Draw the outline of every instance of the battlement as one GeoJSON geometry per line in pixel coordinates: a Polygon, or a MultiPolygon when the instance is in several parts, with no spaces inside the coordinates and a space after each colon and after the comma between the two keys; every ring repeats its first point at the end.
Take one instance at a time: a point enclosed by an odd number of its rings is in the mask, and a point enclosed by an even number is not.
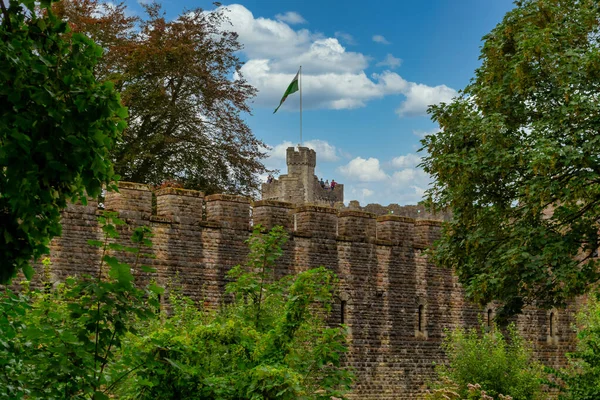
{"type": "Polygon", "coordinates": [[[160,189],[155,192],[157,209],[157,216],[170,218],[172,221],[183,224],[198,225],[203,219],[202,211],[203,209],[204,193],[196,191],[169,187],[160,189]]]}
{"type": "Polygon", "coordinates": [[[316,164],[316,152],[312,149],[305,147],[288,147],[286,151],[286,157],[288,173],[280,175],[279,178],[261,185],[262,200],[275,200],[291,202],[300,205],[308,203],[316,203],[324,205],[332,206],[336,203],[343,202],[344,185],[338,183],[334,189],[321,187],[320,183],[314,173],[316,164]]]}
{"type": "Polygon", "coordinates": [[[440,236],[441,221],[421,220],[393,215],[378,216],[373,213],[356,210],[340,210],[319,204],[306,204],[298,206],[293,203],[275,200],[264,200],[252,202],[249,198],[235,195],[217,194],[206,196],[201,192],[176,188],[167,188],[156,190],[156,218],[152,218],[152,192],[148,186],[126,182],[118,182],[119,192],[108,192],[105,200],[106,208],[118,212],[124,218],[131,220],[151,220],[155,223],[166,223],[196,226],[201,225],[229,229],[248,231],[252,226],[259,224],[268,229],[280,224],[294,236],[319,238],[345,241],[370,242],[391,246],[406,245],[424,248],[432,245],[440,236]],[[201,224],[206,220],[209,224],[201,224]]]}
{"type": "Polygon", "coordinates": [[[294,166],[299,165],[308,166],[313,168],[316,167],[316,152],[312,149],[305,147],[297,147],[299,148],[292,147],[288,147],[286,151],[286,162],[288,166],[294,166]]]}

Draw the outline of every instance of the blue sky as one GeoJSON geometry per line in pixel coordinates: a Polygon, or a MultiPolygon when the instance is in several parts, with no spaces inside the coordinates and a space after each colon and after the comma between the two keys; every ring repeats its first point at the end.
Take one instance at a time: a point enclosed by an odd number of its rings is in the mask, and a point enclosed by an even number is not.
{"type": "MultiPolygon", "coordinates": [[[[285,171],[285,147],[299,142],[298,93],[291,95],[277,114],[271,114],[299,66],[303,65],[303,143],[317,150],[317,176],[345,183],[345,200],[359,200],[361,204],[374,203],[414,204],[419,200],[430,179],[424,172],[417,168],[419,141],[424,132],[434,132],[436,127],[425,113],[428,104],[449,100],[470,81],[477,66],[482,36],[491,30],[514,5],[508,0],[492,0],[348,1],[306,0],[301,1],[241,0],[237,3],[222,3],[229,11],[229,17],[245,48],[241,56],[246,62],[241,73],[260,90],[247,121],[255,135],[273,148],[265,165],[285,171]]],[[[210,11],[216,7],[207,1],[172,0],[162,3],[168,16],[173,18],[184,9],[202,8],[210,11]]],[[[138,4],[132,4],[133,10],[141,12],[138,4]]]]}

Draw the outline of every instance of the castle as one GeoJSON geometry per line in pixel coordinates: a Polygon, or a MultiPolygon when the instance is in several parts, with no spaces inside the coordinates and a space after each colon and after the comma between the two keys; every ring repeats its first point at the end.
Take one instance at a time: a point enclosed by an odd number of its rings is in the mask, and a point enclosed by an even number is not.
{"type": "Polygon", "coordinates": [[[295,147],[288,147],[286,151],[286,161],[288,169],[288,174],[282,175],[276,180],[270,183],[264,183],[262,186],[262,200],[273,200],[289,202],[296,204],[303,204],[307,203],[333,206],[337,203],[340,204],[344,202],[343,194],[344,188],[342,184],[337,184],[333,190],[322,188],[314,172],[316,165],[316,152],[312,149],[300,146],[296,149],[295,147]]]}
{"type": "MultiPolygon", "coordinates": [[[[260,224],[267,228],[282,225],[290,236],[277,267],[280,274],[288,274],[323,265],[336,273],[340,282],[340,295],[334,307],[332,319],[348,326],[349,352],[346,362],[355,371],[356,381],[351,398],[359,399],[417,399],[425,392],[427,380],[434,378],[434,363],[443,362],[444,356],[440,346],[445,329],[489,323],[494,315],[494,305],[481,308],[466,301],[463,290],[451,271],[434,266],[429,262],[425,251],[440,235],[441,222],[394,215],[379,216],[360,210],[333,208],[326,204],[343,200],[343,185],[328,195],[315,186],[314,169],[316,158],[314,151],[302,147],[298,150],[288,148],[288,173],[262,189],[265,199],[254,202],[247,198],[221,194],[205,196],[201,192],[172,188],[161,189],[153,193],[147,185],[119,182],[119,193],[109,192],[104,203],[106,209],[118,211],[130,227],[145,225],[150,227],[154,236],[151,257],[143,260],[144,264],[153,266],[157,271],[150,274],[135,270],[136,277],[142,284],[152,279],[163,285],[176,276],[184,294],[210,307],[218,305],[223,296],[226,272],[235,265],[243,263],[248,251],[245,242],[253,225],[260,224]],[[153,195],[157,205],[153,211],[153,195]]],[[[76,273],[98,274],[99,250],[86,244],[89,239],[99,240],[103,237],[97,222],[98,204],[90,201],[87,205],[69,205],[62,216],[63,234],[51,242],[52,275],[57,281],[76,273]]],[[[572,309],[544,311],[530,308],[516,319],[521,333],[534,343],[536,357],[549,365],[558,366],[565,363],[564,352],[573,350],[574,336],[570,328],[574,321],[572,309]]]]}

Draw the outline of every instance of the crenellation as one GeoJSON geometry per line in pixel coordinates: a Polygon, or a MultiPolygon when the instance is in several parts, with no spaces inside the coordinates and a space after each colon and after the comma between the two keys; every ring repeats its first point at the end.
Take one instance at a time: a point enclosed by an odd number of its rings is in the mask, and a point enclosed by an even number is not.
{"type": "Polygon", "coordinates": [[[374,214],[366,212],[349,210],[347,211],[342,211],[338,213],[338,240],[354,241],[359,242],[368,242],[374,240],[376,237],[376,218],[374,214]]]}
{"type": "Polygon", "coordinates": [[[104,203],[105,209],[111,211],[118,211],[121,218],[136,220],[148,220],[152,214],[152,193],[148,185],[128,182],[118,182],[118,192],[112,191],[107,192],[104,203]]]}
{"type": "Polygon", "coordinates": [[[417,220],[415,223],[414,244],[415,248],[424,249],[432,246],[436,240],[441,239],[441,231],[442,223],[441,221],[427,220],[417,220]]]}
{"type": "Polygon", "coordinates": [[[387,215],[383,216],[377,217],[376,222],[376,236],[378,240],[389,242],[394,245],[408,245],[412,246],[414,235],[414,230],[415,220],[411,218],[391,215],[387,215]]]}
{"type": "Polygon", "coordinates": [[[344,186],[338,183],[334,188],[328,187],[322,187],[315,173],[316,159],[316,152],[312,149],[300,146],[298,147],[288,147],[286,153],[286,158],[288,173],[280,175],[278,179],[274,179],[261,185],[262,200],[276,200],[289,202],[299,205],[309,203],[333,206],[337,203],[342,203],[344,199],[344,186]]]}
{"type": "Polygon", "coordinates": [[[224,228],[243,230],[247,231],[250,227],[250,206],[251,200],[241,196],[221,194],[214,194],[206,197],[206,207],[207,221],[217,222],[224,228]]]}
{"type": "Polygon", "coordinates": [[[307,237],[334,239],[337,237],[337,212],[334,208],[315,205],[306,205],[295,208],[294,213],[294,233],[300,236],[307,237]]]}
{"type": "Polygon", "coordinates": [[[75,203],[68,202],[65,212],[77,213],[82,215],[93,216],[87,219],[95,219],[98,209],[98,200],[90,197],[86,197],[86,205],[79,201],[75,203]]]}
{"type": "Polygon", "coordinates": [[[278,225],[283,227],[286,231],[291,232],[293,229],[293,215],[292,213],[295,207],[293,203],[271,200],[261,200],[253,203],[253,225],[260,225],[265,229],[269,230],[278,225]]]}
{"type": "Polygon", "coordinates": [[[204,199],[204,192],[168,187],[155,191],[157,207],[157,216],[162,217],[168,217],[174,222],[183,224],[196,225],[200,224],[203,218],[202,212],[204,199]]]}

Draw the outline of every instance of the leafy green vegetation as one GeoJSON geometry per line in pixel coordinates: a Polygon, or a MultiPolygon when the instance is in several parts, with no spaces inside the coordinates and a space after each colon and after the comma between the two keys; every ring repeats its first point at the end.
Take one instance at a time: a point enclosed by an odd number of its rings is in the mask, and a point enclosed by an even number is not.
{"type": "Polygon", "coordinates": [[[563,392],[559,398],[567,400],[590,400],[600,398],[600,301],[596,292],[594,295],[589,297],[586,304],[579,312],[577,318],[577,323],[578,331],[577,336],[578,340],[576,352],[569,354],[570,365],[568,369],[561,371],[556,375],[564,381],[563,392]]]}
{"type": "MultiPolygon", "coordinates": [[[[111,253],[115,251],[124,251],[140,255],[145,247],[149,245],[147,227],[137,228],[131,238],[132,245],[127,247],[114,242],[117,237],[117,226],[125,224],[113,214],[108,213],[100,218],[105,236],[104,242],[94,243],[103,249],[102,262],[99,275],[95,277],[87,276],[67,279],[58,289],[17,293],[7,290],[0,297],[0,371],[0,399],[108,399],[107,395],[121,378],[127,374],[127,369],[119,370],[113,362],[118,358],[123,339],[128,332],[135,331],[135,321],[154,318],[158,303],[154,294],[162,292],[156,285],[151,285],[145,291],[135,286],[130,266],[120,262],[111,253]]],[[[137,260],[134,268],[148,268],[137,265],[137,260]]]]}
{"type": "Polygon", "coordinates": [[[189,399],[318,399],[343,398],[352,381],[352,374],[341,365],[346,346],[343,326],[327,326],[326,320],[333,298],[336,280],[331,272],[322,267],[276,280],[274,267],[287,236],[281,227],[263,235],[258,226],[249,240],[250,254],[247,266],[232,268],[226,294],[228,301],[216,310],[203,310],[174,290],[170,300],[171,313],[158,313],[158,297],[164,290],[152,282],[145,290],[137,288],[129,265],[119,261],[115,254],[129,252],[136,255],[133,268],[152,272],[150,268],[138,264],[144,255],[144,248],[150,245],[148,227],[136,228],[128,246],[117,241],[119,225],[124,223],[108,212],[100,220],[105,237],[104,241],[91,242],[103,250],[101,272],[94,277],[69,278],[55,290],[48,286],[42,291],[30,291],[20,294],[7,290],[0,297],[0,399],[189,399]]]}
{"type": "Polygon", "coordinates": [[[600,74],[600,39],[598,2],[594,0],[565,1],[545,0],[523,0],[487,35],[481,53],[482,66],[476,70],[475,78],[452,103],[430,107],[432,118],[439,123],[441,131],[422,140],[427,153],[423,169],[434,177],[434,184],[428,192],[428,204],[435,209],[451,209],[454,216],[435,252],[434,262],[455,270],[470,299],[484,304],[497,299],[503,306],[498,312],[500,318],[520,312],[528,303],[547,308],[563,306],[569,298],[586,292],[599,279],[598,236],[598,216],[600,212],[600,137],[598,133],[600,106],[597,97],[600,74]]]}
{"type": "Polygon", "coordinates": [[[216,311],[197,310],[190,302],[175,296],[173,303],[173,315],[168,318],[154,321],[146,327],[144,336],[131,336],[127,348],[137,357],[146,360],[124,386],[123,399],[148,399],[165,398],[192,399],[329,399],[333,396],[342,398],[349,388],[352,376],[341,366],[342,357],[346,350],[343,327],[327,327],[325,318],[331,306],[336,279],[331,272],[322,267],[279,279],[275,279],[274,263],[281,253],[281,247],[287,236],[281,227],[277,227],[268,234],[261,234],[258,226],[249,240],[250,255],[246,266],[233,268],[228,275],[233,281],[227,286],[226,294],[231,301],[216,311]]]}
{"type": "Polygon", "coordinates": [[[438,381],[433,384],[428,399],[441,399],[447,396],[451,399],[489,399],[489,398],[522,400],[539,399],[543,398],[542,392],[543,366],[532,359],[532,352],[520,336],[513,325],[508,325],[506,338],[499,329],[495,328],[488,332],[488,327],[482,326],[479,330],[475,329],[466,330],[459,328],[449,332],[443,343],[443,348],[448,359],[448,364],[437,366],[438,381]]]}
{"type": "Polygon", "coordinates": [[[60,234],[60,210],[65,207],[68,199],[86,201],[87,196],[97,197],[103,184],[109,185],[115,177],[109,155],[124,128],[127,111],[122,105],[112,83],[99,83],[92,73],[102,54],[102,49],[82,34],[67,35],[69,29],[66,22],[56,17],[49,8],[51,1],[42,1],[37,10],[35,1],[10,0],[7,7],[4,0],[0,0],[2,15],[0,22],[0,139],[0,261],[0,283],[6,283],[21,269],[28,278],[34,273],[29,262],[47,252],[47,246],[51,238],[60,234]]]}

